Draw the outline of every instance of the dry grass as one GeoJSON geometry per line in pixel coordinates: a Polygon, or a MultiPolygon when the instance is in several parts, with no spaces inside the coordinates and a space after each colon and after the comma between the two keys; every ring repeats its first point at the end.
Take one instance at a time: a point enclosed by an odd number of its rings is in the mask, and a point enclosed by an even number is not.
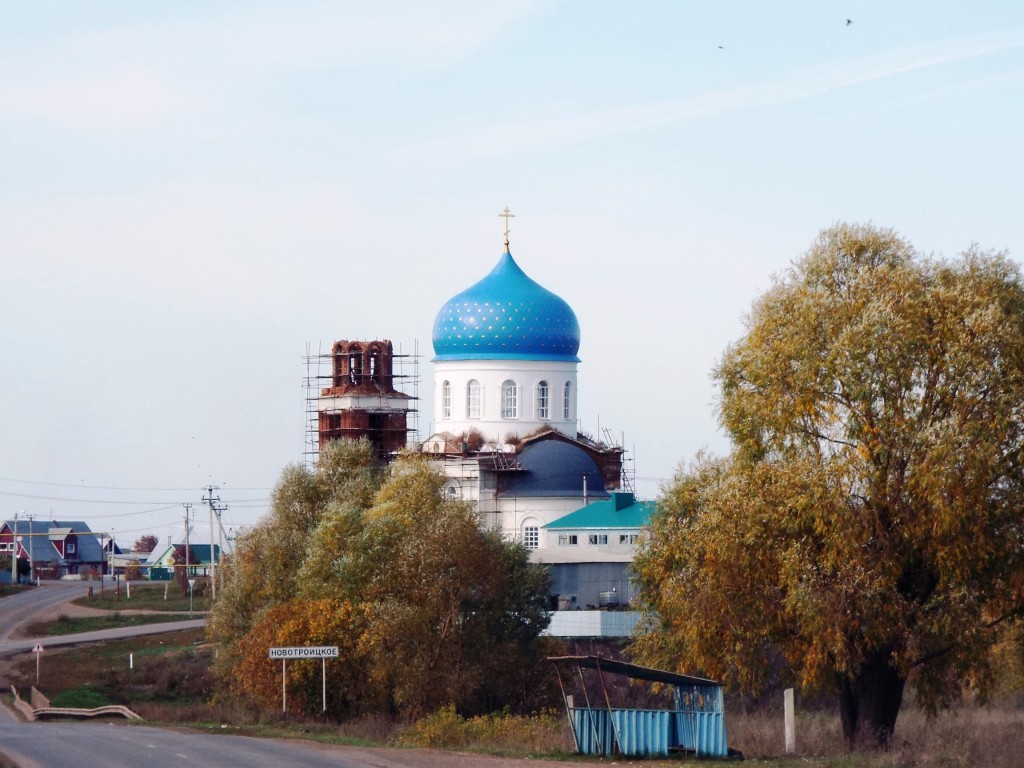
{"type": "MultiPolygon", "coordinates": [[[[871,768],[1016,768],[1024,763],[1024,710],[965,705],[930,720],[919,710],[906,706],[899,718],[894,742],[891,750],[875,753],[848,753],[845,748],[838,717],[831,713],[804,713],[797,716],[797,754],[792,762],[811,760],[823,766],[861,766],[871,768]]],[[[748,716],[735,714],[728,717],[729,744],[743,752],[747,758],[789,761],[784,759],[784,735],[781,715],[775,716],[761,714],[748,716]]]]}
{"type": "Polygon", "coordinates": [[[407,746],[478,751],[492,753],[536,756],[564,753],[569,747],[563,735],[562,720],[554,712],[526,717],[502,713],[466,718],[460,717],[450,705],[415,723],[401,734],[399,742],[407,746]]]}
{"type": "MultiPolygon", "coordinates": [[[[143,610],[181,613],[190,611],[190,602],[187,589],[184,593],[176,582],[159,582],[151,584],[136,584],[131,587],[131,598],[128,597],[128,590],[123,587],[119,590],[108,587],[101,593],[95,589],[91,597],[83,597],[73,601],[74,605],[111,610],[143,610]]],[[[192,609],[196,614],[209,610],[209,596],[197,589],[192,599],[192,609]]]]}
{"type": "MultiPolygon", "coordinates": [[[[179,632],[64,648],[57,647],[47,650],[41,664],[41,691],[52,698],[65,690],[85,685],[104,691],[116,702],[130,704],[143,685],[158,685],[160,681],[150,681],[149,674],[162,670],[172,670],[164,690],[175,687],[177,682],[196,668],[182,661],[191,655],[203,639],[203,629],[179,632]],[[129,653],[134,654],[135,670],[129,670],[129,653]]],[[[35,660],[32,653],[23,653],[14,658],[11,673],[11,681],[20,687],[31,685],[35,676],[35,660]]],[[[209,661],[202,664],[204,673],[209,661]]]]}
{"type": "Polygon", "coordinates": [[[66,635],[108,629],[179,621],[182,617],[176,615],[160,614],[123,614],[116,612],[103,615],[79,617],[71,617],[65,614],[59,614],[56,621],[47,621],[30,624],[24,629],[25,635],[40,637],[66,635]]]}

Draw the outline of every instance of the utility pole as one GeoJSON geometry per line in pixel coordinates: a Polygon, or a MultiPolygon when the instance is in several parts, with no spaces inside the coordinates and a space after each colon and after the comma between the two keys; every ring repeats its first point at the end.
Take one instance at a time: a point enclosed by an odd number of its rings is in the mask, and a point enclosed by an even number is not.
{"type": "Polygon", "coordinates": [[[185,510],[185,569],[185,579],[189,578],[190,559],[189,548],[189,542],[190,524],[189,519],[192,503],[184,503],[183,506],[185,510]]]}
{"type": "Polygon", "coordinates": [[[27,514],[26,517],[29,521],[29,548],[30,570],[30,583],[34,580],[35,576],[34,545],[34,520],[36,516],[35,514],[27,514]]]}
{"type": "Polygon", "coordinates": [[[114,530],[112,527],[109,533],[108,551],[109,565],[110,572],[115,582],[116,598],[119,602],[120,598],[120,584],[118,576],[116,573],[114,555],[113,549],[115,545],[114,536],[114,530]]]}
{"type": "Polygon", "coordinates": [[[222,559],[224,550],[223,547],[223,530],[222,513],[228,509],[228,505],[222,505],[220,506],[215,506],[213,511],[217,514],[218,532],[218,542],[217,555],[218,559],[222,559]]]}
{"type": "Polygon", "coordinates": [[[215,565],[216,558],[214,550],[214,541],[213,514],[215,510],[215,506],[219,504],[220,498],[213,495],[215,490],[219,490],[219,487],[211,484],[206,488],[207,494],[202,500],[207,504],[209,509],[210,573],[210,579],[212,586],[212,599],[216,601],[216,595],[217,587],[215,565]]]}
{"type": "Polygon", "coordinates": [[[17,582],[17,569],[18,551],[17,526],[18,514],[15,512],[12,534],[13,549],[11,557],[12,557],[11,580],[12,588],[17,582]]]}

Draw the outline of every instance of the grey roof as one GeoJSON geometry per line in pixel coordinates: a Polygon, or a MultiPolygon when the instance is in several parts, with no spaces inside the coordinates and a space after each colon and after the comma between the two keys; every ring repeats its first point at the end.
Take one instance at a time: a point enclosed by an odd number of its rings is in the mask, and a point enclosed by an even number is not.
{"type": "Polygon", "coordinates": [[[51,533],[59,530],[58,541],[64,538],[73,532],[77,538],[78,548],[76,560],[80,562],[103,562],[105,558],[104,548],[99,539],[84,521],[62,521],[17,519],[16,523],[13,519],[3,521],[3,526],[22,536],[32,534],[31,545],[22,543],[38,563],[62,559],[55,545],[51,533]]]}
{"type": "Polygon", "coordinates": [[[507,489],[503,495],[523,497],[583,497],[583,477],[586,477],[587,493],[590,498],[609,499],[601,473],[593,459],[582,449],[574,445],[556,440],[546,440],[526,446],[518,456],[523,472],[510,473],[507,489]]]}

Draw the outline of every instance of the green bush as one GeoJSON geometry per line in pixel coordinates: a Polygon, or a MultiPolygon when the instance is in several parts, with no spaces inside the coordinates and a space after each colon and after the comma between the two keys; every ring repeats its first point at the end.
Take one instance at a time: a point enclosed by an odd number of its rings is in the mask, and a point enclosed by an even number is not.
{"type": "Polygon", "coordinates": [[[117,703],[95,689],[87,683],[64,691],[52,698],[50,703],[52,707],[62,707],[92,709],[117,703]]]}

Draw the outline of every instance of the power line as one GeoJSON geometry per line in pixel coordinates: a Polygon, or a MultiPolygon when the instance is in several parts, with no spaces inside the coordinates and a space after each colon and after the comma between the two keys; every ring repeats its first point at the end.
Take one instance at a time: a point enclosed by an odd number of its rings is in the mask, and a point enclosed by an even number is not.
{"type": "MultiPolygon", "coordinates": [[[[19,498],[27,498],[52,501],[63,501],[75,503],[131,504],[163,504],[164,500],[140,500],[136,501],[124,500],[92,499],[26,494],[16,493],[5,491],[0,491],[0,496],[9,496],[19,498]]],[[[261,502],[269,501],[265,498],[255,498],[251,499],[241,499],[234,503],[261,502]]]]}
{"type": "Polygon", "coordinates": [[[179,505],[176,503],[171,504],[156,508],[132,512],[128,512],[113,514],[105,514],[98,515],[90,514],[88,519],[100,519],[115,518],[117,519],[125,517],[156,513],[176,508],[179,505]]]}
{"type": "MultiPolygon", "coordinates": [[[[141,491],[168,492],[190,492],[195,489],[191,487],[171,488],[161,488],[118,486],[88,485],[77,483],[63,483],[27,480],[14,478],[0,477],[0,481],[36,485],[59,487],[91,489],[108,490],[141,491]]],[[[230,490],[247,491],[270,491],[273,487],[235,487],[230,490]]]]}

